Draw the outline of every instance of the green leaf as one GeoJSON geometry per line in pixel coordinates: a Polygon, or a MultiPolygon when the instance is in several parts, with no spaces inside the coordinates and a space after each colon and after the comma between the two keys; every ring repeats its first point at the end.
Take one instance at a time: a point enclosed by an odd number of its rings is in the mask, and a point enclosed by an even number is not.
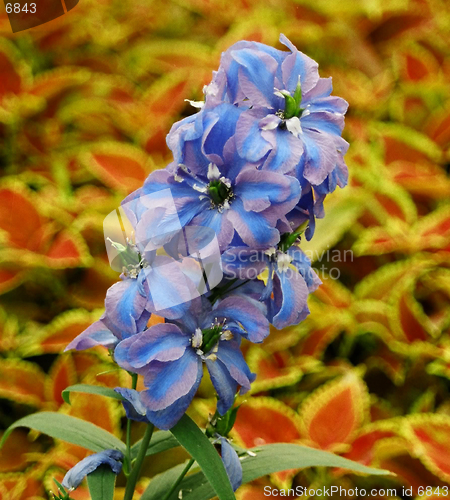
{"type": "Polygon", "coordinates": [[[18,427],[28,427],[58,439],[83,447],[92,451],[97,452],[107,449],[117,449],[126,454],[126,445],[115,436],[103,429],[89,422],[65,414],[52,412],[40,412],[25,417],[13,423],[5,432],[0,442],[0,448],[13,430],[18,427]]]}
{"type": "Polygon", "coordinates": [[[87,475],[87,481],[91,498],[91,500],[113,500],[116,475],[108,465],[101,465],[93,472],[87,475]]]}
{"type": "Polygon", "coordinates": [[[101,395],[107,397],[119,400],[123,400],[123,397],[112,389],[104,387],[86,384],[75,384],[64,389],[61,394],[63,398],[66,403],[70,404],[70,393],[73,392],[93,394],[101,395]]]}
{"type": "MultiPolygon", "coordinates": [[[[153,478],[141,497],[141,500],[159,500],[164,497],[174,484],[183,471],[187,463],[183,463],[170,469],[169,469],[153,478]]],[[[174,493],[175,499],[177,496],[177,490],[174,493]]],[[[202,476],[206,482],[207,481],[204,477],[203,473],[202,476]]]]}
{"type": "MultiPolygon", "coordinates": [[[[337,467],[361,473],[380,475],[387,475],[391,472],[368,467],[328,452],[294,444],[278,443],[254,448],[249,450],[257,455],[253,457],[249,455],[241,461],[243,472],[243,485],[265,475],[284,470],[317,466],[337,467]]],[[[203,474],[201,472],[187,476],[180,486],[183,492],[183,500],[209,500],[214,497],[215,493],[203,474]]]]}
{"type": "Polygon", "coordinates": [[[185,414],[175,426],[170,430],[178,441],[191,455],[196,461],[201,468],[204,474],[211,485],[211,489],[219,498],[219,500],[235,500],[235,497],[231,485],[220,457],[216,450],[207,437],[191,419],[185,414]]]}
{"type": "MultiPolygon", "coordinates": [[[[153,434],[152,439],[150,445],[147,450],[146,456],[150,456],[176,447],[180,446],[180,444],[170,431],[158,431],[153,434]]],[[[131,448],[131,458],[132,460],[136,458],[141,444],[142,440],[138,440],[131,448]]]]}

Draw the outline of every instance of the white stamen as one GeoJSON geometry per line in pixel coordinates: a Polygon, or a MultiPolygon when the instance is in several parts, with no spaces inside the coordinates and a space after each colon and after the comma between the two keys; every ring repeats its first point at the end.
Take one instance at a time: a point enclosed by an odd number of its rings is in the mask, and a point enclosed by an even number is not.
{"type": "Polygon", "coordinates": [[[270,257],[274,255],[275,253],[276,255],[277,249],[274,247],[269,248],[268,250],[264,251],[264,254],[270,257]]]}
{"type": "Polygon", "coordinates": [[[304,109],[301,115],[302,119],[303,118],[311,114],[311,111],[308,109],[304,109]]]}
{"type": "Polygon", "coordinates": [[[195,348],[199,348],[201,345],[203,340],[203,336],[202,332],[200,328],[196,328],[195,332],[192,338],[192,346],[195,348]]]}
{"type": "Polygon", "coordinates": [[[231,331],[229,330],[225,330],[221,335],[220,339],[225,341],[229,341],[229,340],[233,339],[233,335],[231,331]]]}
{"type": "Polygon", "coordinates": [[[174,180],[177,182],[183,182],[183,178],[177,174],[175,172],[174,176],[174,180]]]}
{"type": "Polygon", "coordinates": [[[225,200],[223,203],[223,208],[224,210],[228,210],[230,209],[230,205],[228,200],[225,200]]]}
{"type": "Polygon", "coordinates": [[[277,265],[278,271],[283,272],[289,269],[290,264],[293,258],[293,257],[289,255],[284,253],[280,253],[277,258],[277,265]]]}
{"type": "Polygon", "coordinates": [[[220,178],[220,172],[216,164],[210,163],[208,167],[207,177],[209,181],[214,180],[216,180],[220,178]]]}
{"type": "Polygon", "coordinates": [[[229,188],[231,188],[231,184],[230,180],[223,176],[218,179],[225,185],[229,188]]]}
{"type": "Polygon", "coordinates": [[[189,102],[192,107],[199,109],[203,107],[205,103],[203,102],[205,101],[195,101],[187,99],[184,99],[185,102],[189,102]]]}
{"type": "Polygon", "coordinates": [[[293,117],[286,120],[286,126],[289,132],[293,134],[295,137],[299,138],[303,133],[301,126],[300,121],[298,117],[293,117]]]}
{"type": "Polygon", "coordinates": [[[196,184],[194,184],[193,187],[193,189],[201,193],[207,193],[208,189],[207,186],[200,186],[196,184]]]}

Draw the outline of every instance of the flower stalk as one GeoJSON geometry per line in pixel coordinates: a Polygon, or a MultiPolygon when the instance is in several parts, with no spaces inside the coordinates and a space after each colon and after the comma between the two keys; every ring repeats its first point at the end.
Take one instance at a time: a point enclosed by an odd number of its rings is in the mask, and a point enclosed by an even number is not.
{"type": "Polygon", "coordinates": [[[139,478],[146,452],[150,443],[154,429],[154,424],[148,424],[137,456],[136,461],[134,465],[128,478],[125,491],[124,500],[132,500],[138,478],[139,478]]]}

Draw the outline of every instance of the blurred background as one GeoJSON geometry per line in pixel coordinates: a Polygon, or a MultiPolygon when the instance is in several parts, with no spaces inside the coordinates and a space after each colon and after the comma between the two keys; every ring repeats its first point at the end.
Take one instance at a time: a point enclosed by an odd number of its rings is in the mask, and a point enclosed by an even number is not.
{"type": "MultiPolygon", "coordinates": [[[[233,436],[237,444],[249,447],[270,442],[294,442],[338,453],[360,462],[389,469],[397,475],[385,478],[360,477],[343,471],[311,469],[274,474],[238,490],[238,500],[263,500],[265,487],[328,486],[371,488],[411,487],[413,498],[442,498],[450,481],[450,20],[450,5],[444,0],[82,0],[70,13],[39,27],[12,35],[5,9],[0,12],[0,429],[34,411],[53,410],[84,418],[122,437],[124,413],[117,402],[98,396],[73,394],[71,407],[61,399],[61,389],[78,382],[115,386],[129,384],[128,377],[115,370],[105,349],[63,353],[64,346],[101,315],[106,289],[119,278],[108,265],[102,231],[103,218],[130,192],[139,187],[149,173],[171,161],[164,139],[173,122],[195,111],[183,99],[202,100],[202,86],[209,82],[222,52],[239,39],[260,41],[280,48],[278,37],[283,32],[299,49],[318,61],[321,77],[333,76],[334,93],[349,101],[344,137],[352,144],[346,158],[350,173],[350,186],[331,195],[326,204],[326,218],[318,222],[315,237],[304,245],[324,283],[310,300],[311,315],[301,325],[273,333],[263,345],[245,346],[246,358],[257,379],[238,416],[233,436]],[[421,496],[420,486],[433,487],[421,496]]],[[[14,431],[0,454],[0,496],[1,500],[49,499],[54,476],[60,481],[66,471],[89,452],[21,428],[14,431]]],[[[177,448],[147,462],[138,492],[143,491],[153,475],[185,459],[177,448]]],[[[214,390],[204,382],[189,412],[201,425],[214,405],[214,390]]],[[[75,499],[89,499],[88,489],[82,486],[71,495],[75,499]]],[[[134,438],[143,430],[137,424],[134,438]]]]}

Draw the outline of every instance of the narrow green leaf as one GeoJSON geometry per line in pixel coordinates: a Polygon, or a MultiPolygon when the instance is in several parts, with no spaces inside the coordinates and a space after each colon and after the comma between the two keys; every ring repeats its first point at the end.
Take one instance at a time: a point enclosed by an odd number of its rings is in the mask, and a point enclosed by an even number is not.
{"type": "Polygon", "coordinates": [[[115,436],[103,429],[89,422],[65,414],[52,412],[40,412],[25,417],[13,423],[5,432],[0,443],[1,448],[7,438],[16,427],[28,427],[58,439],[83,447],[92,451],[97,452],[107,449],[117,449],[126,454],[126,445],[115,436]]]}
{"type": "Polygon", "coordinates": [[[82,384],[75,384],[65,388],[61,393],[61,395],[66,403],[70,404],[70,392],[83,392],[86,394],[99,394],[100,396],[104,396],[108,398],[118,399],[122,402],[123,397],[115,391],[106,387],[102,387],[98,385],[82,384]]]}
{"type": "Polygon", "coordinates": [[[86,384],[75,384],[64,389],[61,394],[63,398],[66,403],[70,404],[70,393],[73,392],[93,394],[96,394],[115,399],[119,400],[123,400],[123,397],[112,389],[104,387],[86,384]]]}
{"type": "Polygon", "coordinates": [[[91,498],[91,500],[113,500],[116,475],[108,465],[101,465],[94,471],[87,476],[87,481],[91,498]]]}
{"type": "Polygon", "coordinates": [[[220,457],[216,450],[204,433],[199,428],[187,415],[184,415],[176,425],[170,430],[181,445],[188,451],[198,464],[211,485],[213,490],[220,500],[235,500],[235,498],[231,485],[220,457]]]}
{"type": "MultiPolygon", "coordinates": [[[[183,463],[169,469],[153,478],[141,497],[141,500],[161,500],[167,493],[171,488],[183,471],[187,463],[183,463]]],[[[177,498],[177,492],[174,492],[174,497],[177,498]]],[[[205,477],[202,475],[203,479],[205,477]]]]}
{"type": "MultiPolygon", "coordinates": [[[[153,434],[152,439],[150,445],[147,450],[146,456],[150,456],[176,447],[180,446],[180,444],[170,431],[158,431],[153,434]]],[[[132,460],[136,458],[141,444],[142,440],[138,440],[131,448],[131,456],[132,460]]]]}
{"type": "MultiPolygon", "coordinates": [[[[242,460],[243,476],[243,485],[265,475],[284,470],[317,466],[337,467],[360,473],[379,475],[389,475],[388,471],[368,467],[328,452],[294,444],[278,443],[255,448],[249,450],[257,454],[253,457],[248,456],[242,460]]],[[[181,484],[181,490],[183,490],[183,500],[210,500],[216,494],[201,471],[200,472],[186,477],[181,484]]]]}

